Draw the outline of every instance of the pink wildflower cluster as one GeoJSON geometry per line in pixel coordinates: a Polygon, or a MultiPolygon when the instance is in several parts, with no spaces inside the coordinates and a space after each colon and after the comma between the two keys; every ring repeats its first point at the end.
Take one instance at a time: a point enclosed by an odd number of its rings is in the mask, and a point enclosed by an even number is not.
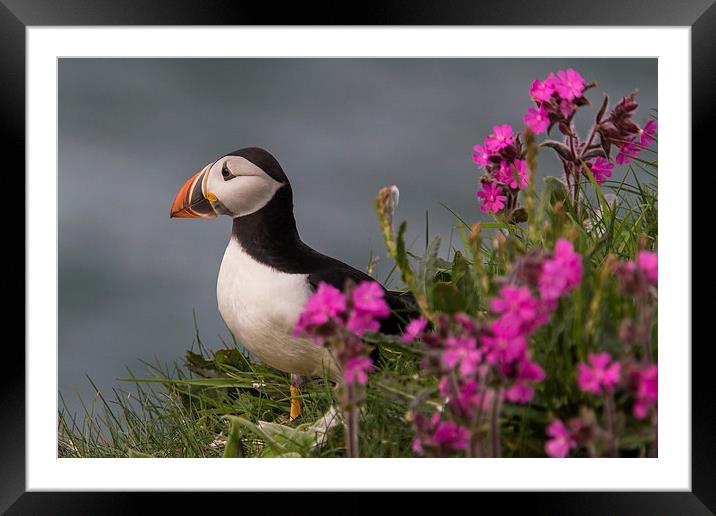
{"type": "MultiPolygon", "coordinates": [[[[552,73],[543,81],[535,80],[530,90],[530,97],[536,103],[536,108],[529,108],[523,119],[526,126],[536,134],[540,134],[551,129],[556,124],[572,145],[576,134],[572,125],[572,120],[579,107],[590,103],[583,95],[588,88],[593,87],[595,83],[588,84],[578,71],[569,68],[565,71],[559,70],[556,75],[552,73]]],[[[604,157],[598,155],[595,160],[586,163],[598,184],[602,184],[611,174],[614,164],[604,157]]],[[[575,148],[566,146],[559,149],[564,155],[559,155],[563,159],[569,156],[570,150],[573,155],[575,148]]]]}
{"type": "Polygon", "coordinates": [[[309,336],[315,345],[328,347],[342,371],[344,383],[338,387],[340,405],[346,425],[345,433],[347,456],[358,457],[358,425],[359,415],[358,406],[364,400],[365,386],[368,381],[368,372],[373,369],[373,363],[362,340],[365,333],[378,331],[380,327],[379,319],[389,316],[390,308],[384,298],[384,288],[375,281],[365,281],[356,285],[348,279],[343,293],[332,285],[320,282],[315,292],[306,303],[294,329],[294,336],[309,336]]]}
{"type": "Polygon", "coordinates": [[[609,159],[612,146],[619,147],[615,160],[617,164],[624,164],[654,142],[657,126],[655,120],[649,120],[641,129],[631,118],[638,107],[635,93],[623,98],[605,117],[608,101],[606,97],[587,140],[580,139],[573,126],[572,120],[579,107],[589,104],[583,93],[596,83],[589,83],[576,71],[570,68],[565,71],[559,71],[556,76],[552,73],[543,81],[535,80],[530,90],[530,95],[537,108],[530,108],[524,118],[525,125],[536,134],[549,131],[556,123],[566,140],[562,143],[550,141],[548,145],[555,149],[565,165],[565,174],[584,171],[580,162],[584,161],[597,182],[602,185],[611,175],[614,164],[609,159]],[[600,137],[600,144],[593,143],[597,133],[600,137]]]}
{"type": "MultiPolygon", "coordinates": [[[[598,184],[602,184],[610,178],[615,165],[611,158],[611,151],[614,146],[619,150],[614,160],[619,165],[627,163],[655,141],[657,123],[651,119],[641,128],[631,119],[638,106],[635,93],[625,97],[607,113],[608,100],[606,96],[588,136],[583,139],[578,135],[573,123],[574,117],[580,107],[590,104],[585,95],[586,91],[595,86],[595,82],[587,82],[581,74],[572,68],[548,74],[546,79],[533,81],[529,94],[535,106],[528,109],[523,118],[526,127],[535,134],[549,133],[556,124],[563,136],[563,141],[546,140],[541,145],[554,149],[562,163],[568,188],[576,198],[578,190],[576,182],[588,169],[598,184]],[[598,134],[599,142],[594,141],[598,134]]],[[[510,213],[516,209],[519,192],[529,185],[529,171],[525,158],[526,150],[510,125],[494,125],[493,131],[482,143],[474,146],[472,157],[474,163],[486,172],[481,179],[482,189],[475,194],[482,201],[481,210],[485,213],[510,213]]]]}
{"type": "Polygon", "coordinates": [[[535,80],[530,90],[530,97],[536,104],[536,108],[530,108],[524,118],[524,122],[536,135],[549,130],[554,124],[560,124],[560,128],[564,134],[569,133],[569,125],[578,107],[588,103],[584,96],[585,90],[595,84],[587,85],[585,79],[575,70],[569,68],[565,71],[559,70],[556,75],[552,73],[543,81],[535,80]]]}
{"type": "Polygon", "coordinates": [[[658,368],[657,364],[636,362],[629,356],[623,362],[615,361],[607,352],[589,355],[588,360],[589,364],[581,363],[577,365],[577,384],[582,391],[598,395],[611,394],[624,378],[625,383],[624,387],[631,393],[633,398],[632,413],[637,419],[644,419],[657,404],[658,388],[658,368]]]}
{"type": "Polygon", "coordinates": [[[619,262],[615,265],[615,271],[620,281],[621,287],[625,293],[636,296],[644,295],[650,287],[655,287],[658,282],[658,259],[656,253],[649,251],[639,251],[635,260],[630,260],[619,262]]]}
{"type": "Polygon", "coordinates": [[[493,126],[493,131],[485,140],[483,145],[474,145],[473,162],[481,168],[485,169],[486,175],[481,179],[482,189],[475,195],[482,200],[481,210],[485,213],[497,213],[501,211],[508,205],[512,205],[517,191],[527,187],[529,182],[529,172],[525,158],[525,150],[519,139],[519,136],[514,135],[512,127],[507,124],[493,126]]]}
{"type": "Polygon", "coordinates": [[[638,252],[634,260],[618,261],[614,266],[614,270],[619,280],[619,286],[622,291],[633,298],[636,302],[636,315],[634,319],[626,318],[621,321],[619,335],[625,343],[641,345],[642,360],[651,361],[651,340],[652,326],[651,322],[655,314],[657,298],[658,272],[658,257],[656,253],[648,250],[643,250],[638,252]]]}
{"type": "Polygon", "coordinates": [[[444,456],[455,450],[464,450],[468,447],[469,437],[467,429],[451,421],[442,421],[440,412],[436,412],[432,416],[428,417],[422,414],[415,414],[414,426],[420,434],[424,436],[423,440],[415,438],[412,444],[412,449],[416,454],[423,455],[430,451],[432,455],[439,456],[444,456]]]}
{"type": "Polygon", "coordinates": [[[588,137],[584,140],[580,139],[571,122],[578,108],[590,103],[583,94],[593,83],[587,84],[580,74],[572,69],[565,71],[559,71],[556,77],[552,74],[544,81],[535,80],[530,91],[530,95],[537,108],[530,108],[524,118],[525,124],[536,134],[548,131],[556,124],[565,138],[564,142],[546,142],[547,146],[554,148],[565,166],[566,176],[583,172],[582,161],[589,168],[597,183],[602,184],[610,177],[614,166],[610,159],[612,146],[619,148],[615,160],[617,164],[625,164],[638,155],[641,150],[651,145],[655,140],[657,125],[654,120],[649,120],[641,129],[631,118],[638,107],[635,93],[625,97],[607,113],[608,97],[606,97],[588,137]],[[597,133],[600,137],[600,144],[594,143],[597,133]]]}
{"type": "MultiPolygon", "coordinates": [[[[484,414],[490,413],[493,419],[499,416],[499,408],[502,402],[522,404],[530,402],[534,396],[534,385],[545,378],[544,369],[531,358],[528,348],[529,338],[536,329],[548,322],[550,312],[555,309],[559,298],[580,284],[581,278],[581,257],[567,240],[559,240],[555,252],[543,257],[540,270],[531,283],[528,279],[522,284],[504,284],[488,306],[495,316],[490,323],[460,313],[450,316],[442,314],[438,317],[433,332],[425,333],[425,320],[412,321],[407,327],[403,340],[422,338],[428,349],[423,369],[440,374],[438,389],[449,410],[434,414],[431,418],[417,414],[414,421],[416,434],[413,449],[423,454],[440,456],[447,451],[463,450],[469,442],[471,455],[479,454],[480,439],[477,433],[480,421],[484,414]],[[438,430],[444,433],[447,423],[455,439],[438,438],[438,430]],[[542,292],[541,285],[550,285],[548,298],[537,296],[532,292],[542,292]]],[[[499,439],[493,439],[493,447],[499,445],[499,439]]]]}
{"type": "Polygon", "coordinates": [[[657,129],[657,122],[651,118],[641,129],[632,119],[632,114],[637,110],[636,93],[623,98],[612,110],[607,118],[600,123],[597,129],[600,135],[605,151],[609,155],[609,149],[613,144],[619,149],[615,160],[617,164],[626,164],[633,158],[637,157],[642,150],[648,147],[654,142],[657,129]]]}
{"type": "Polygon", "coordinates": [[[342,368],[344,380],[348,384],[356,383],[362,385],[367,384],[367,372],[373,368],[372,360],[367,356],[361,338],[367,332],[377,332],[381,326],[378,319],[387,317],[391,312],[384,298],[383,288],[375,281],[364,281],[356,286],[352,284],[347,285],[346,294],[326,283],[320,283],[314,294],[310,297],[298,319],[294,329],[294,336],[310,336],[316,345],[327,345],[332,349],[342,368]]]}
{"type": "Polygon", "coordinates": [[[657,405],[658,399],[658,366],[655,364],[647,364],[645,365],[637,364],[629,368],[628,379],[628,383],[629,387],[634,394],[634,402],[632,406],[632,413],[634,417],[640,420],[645,419],[657,405]]]}
{"type": "MultiPolygon", "coordinates": [[[[608,352],[590,353],[586,361],[577,364],[576,383],[582,392],[603,397],[604,420],[606,428],[601,429],[596,421],[590,420],[591,430],[585,434],[584,418],[572,418],[567,426],[559,419],[554,420],[547,426],[546,433],[550,438],[545,445],[546,454],[553,457],[565,457],[575,448],[585,445],[591,456],[597,455],[596,436],[600,441],[607,456],[616,456],[618,435],[613,423],[617,410],[615,406],[615,392],[619,389],[628,394],[631,401],[631,413],[638,421],[656,413],[658,398],[658,365],[651,362],[650,338],[651,328],[651,319],[654,310],[650,289],[655,288],[658,280],[658,261],[656,253],[649,251],[640,251],[634,260],[617,262],[614,269],[620,281],[620,289],[636,299],[637,313],[636,321],[626,319],[621,323],[620,334],[626,344],[641,344],[640,358],[636,361],[633,348],[625,347],[624,356],[621,360],[614,359],[608,352]]],[[[656,431],[656,417],[651,421],[656,431]]]]}
{"type": "Polygon", "coordinates": [[[590,456],[599,456],[600,452],[612,456],[616,456],[616,429],[612,426],[616,411],[613,396],[614,391],[621,385],[632,399],[632,415],[638,420],[646,419],[656,409],[658,393],[658,366],[654,364],[642,364],[634,362],[631,358],[626,358],[623,363],[615,360],[607,353],[589,354],[588,363],[580,363],[577,367],[577,383],[582,392],[605,396],[604,413],[606,428],[601,428],[592,410],[584,409],[582,416],[569,419],[566,424],[559,419],[554,420],[546,427],[546,433],[549,438],[545,443],[545,451],[549,457],[562,458],[568,456],[575,448],[584,447],[590,456]],[[622,376],[622,370],[627,372],[622,376]]]}
{"type": "Polygon", "coordinates": [[[548,306],[554,307],[557,300],[566,292],[575,288],[580,283],[582,272],[582,259],[580,255],[574,251],[572,244],[568,241],[564,239],[559,239],[556,244],[553,255],[543,263],[542,272],[539,278],[538,283],[541,298],[546,302],[548,306]]]}

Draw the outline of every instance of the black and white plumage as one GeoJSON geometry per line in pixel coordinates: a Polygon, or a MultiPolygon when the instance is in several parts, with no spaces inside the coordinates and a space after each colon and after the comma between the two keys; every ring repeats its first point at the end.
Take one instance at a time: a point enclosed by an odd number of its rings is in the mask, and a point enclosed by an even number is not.
{"type": "MultiPolygon", "coordinates": [[[[291,185],[278,161],[268,152],[259,148],[244,148],[223,156],[190,179],[179,192],[172,208],[172,217],[189,217],[212,218],[222,213],[233,218],[232,232],[220,267],[217,284],[218,307],[223,319],[238,341],[259,359],[282,371],[305,376],[320,376],[325,370],[333,380],[338,379],[338,368],[326,350],[315,346],[308,339],[293,337],[293,328],[306,301],[320,282],[326,282],[342,290],[348,278],[356,283],[373,278],[340,261],[315,251],[300,239],[293,212],[293,195],[291,185]]],[[[392,310],[391,316],[381,322],[381,332],[396,333],[400,331],[406,318],[414,312],[411,295],[386,291],[386,298],[392,310]]]]}

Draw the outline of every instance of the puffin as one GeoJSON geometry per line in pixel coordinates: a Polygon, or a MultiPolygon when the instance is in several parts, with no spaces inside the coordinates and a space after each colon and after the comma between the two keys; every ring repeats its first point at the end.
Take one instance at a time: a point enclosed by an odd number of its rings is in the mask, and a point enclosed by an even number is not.
{"type": "MultiPolygon", "coordinates": [[[[290,421],[301,416],[300,386],[303,378],[325,377],[338,385],[341,381],[341,369],[327,349],[314,345],[310,339],[294,336],[294,327],[306,302],[322,281],[344,291],[348,279],[356,283],[374,279],[367,274],[337,259],[318,252],[302,241],[297,228],[293,207],[293,193],[290,181],[276,158],[266,150],[258,147],[246,147],[227,154],[208,164],[188,180],[179,190],[171,206],[171,218],[212,219],[224,214],[232,219],[231,234],[219,268],[216,290],[218,309],[223,320],[238,342],[256,358],[281,371],[290,374],[290,421]]],[[[418,315],[413,296],[409,292],[391,291],[382,286],[392,314],[381,321],[380,332],[388,334],[400,333],[409,319],[418,315]]]]}

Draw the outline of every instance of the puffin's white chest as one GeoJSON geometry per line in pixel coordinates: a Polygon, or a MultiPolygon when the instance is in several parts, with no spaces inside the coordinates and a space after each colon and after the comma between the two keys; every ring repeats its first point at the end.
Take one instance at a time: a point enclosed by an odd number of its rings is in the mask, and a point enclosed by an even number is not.
{"type": "Polygon", "coordinates": [[[260,263],[245,252],[235,238],[231,238],[225,252],[220,268],[217,285],[218,307],[222,317],[238,341],[259,359],[282,371],[310,376],[321,374],[324,364],[330,369],[330,357],[324,349],[316,347],[308,340],[291,336],[300,312],[311,293],[310,285],[305,274],[287,274],[260,263]]]}

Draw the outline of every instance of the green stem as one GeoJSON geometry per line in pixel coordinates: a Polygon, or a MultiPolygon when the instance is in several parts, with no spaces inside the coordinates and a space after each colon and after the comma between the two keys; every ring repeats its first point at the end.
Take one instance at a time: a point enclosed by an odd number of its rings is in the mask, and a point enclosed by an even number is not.
{"type": "Polygon", "coordinates": [[[355,388],[352,383],[346,386],[347,396],[347,406],[345,410],[346,428],[346,445],[347,453],[349,458],[355,458],[359,457],[358,438],[358,422],[359,412],[355,397],[355,388]]]}
{"type": "Polygon", "coordinates": [[[495,459],[501,457],[501,442],[499,418],[501,407],[501,396],[502,388],[501,386],[496,389],[493,401],[491,415],[491,435],[492,455],[495,459]]]}
{"type": "Polygon", "coordinates": [[[604,401],[605,405],[604,409],[607,428],[607,440],[606,455],[609,457],[617,457],[616,448],[616,438],[614,434],[614,412],[615,412],[613,395],[610,393],[605,393],[605,397],[604,401]]]}

